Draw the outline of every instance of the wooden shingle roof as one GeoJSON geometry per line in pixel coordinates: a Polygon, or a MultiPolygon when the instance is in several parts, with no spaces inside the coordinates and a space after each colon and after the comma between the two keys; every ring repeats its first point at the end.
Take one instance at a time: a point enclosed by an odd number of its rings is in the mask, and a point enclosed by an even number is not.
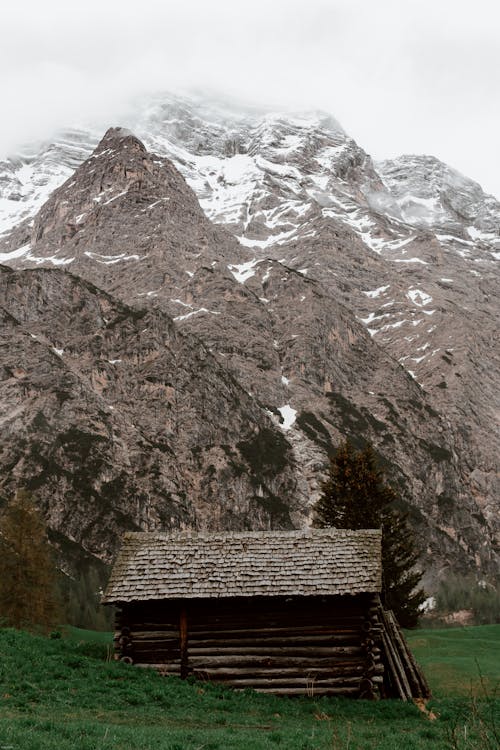
{"type": "Polygon", "coordinates": [[[306,596],[348,594],[381,591],[381,530],[348,530],[327,528],[289,531],[228,532],[224,533],[126,533],[102,601],[107,604],[143,600],[301,595],[306,596]]]}

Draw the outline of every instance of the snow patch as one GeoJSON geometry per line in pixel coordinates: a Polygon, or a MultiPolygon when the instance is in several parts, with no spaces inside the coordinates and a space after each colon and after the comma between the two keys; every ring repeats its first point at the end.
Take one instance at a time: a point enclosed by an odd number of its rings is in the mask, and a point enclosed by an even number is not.
{"type": "Polygon", "coordinates": [[[283,420],[280,426],[283,430],[287,430],[292,427],[296,420],[297,410],[293,409],[289,404],[287,404],[278,408],[278,412],[279,411],[283,420]]]}
{"type": "Polygon", "coordinates": [[[122,253],[117,255],[111,256],[104,255],[96,253],[89,251],[85,251],[84,254],[91,259],[102,264],[111,265],[122,261],[133,260],[139,260],[146,256],[132,255],[126,255],[126,253],[122,253]]]}
{"type": "Polygon", "coordinates": [[[416,257],[411,257],[413,258],[405,259],[393,259],[393,262],[400,263],[418,263],[424,265],[429,265],[429,264],[421,259],[416,257]]]}
{"type": "Polygon", "coordinates": [[[195,315],[202,313],[206,313],[215,315],[219,315],[222,313],[219,311],[212,311],[205,308],[200,308],[200,309],[192,311],[186,314],[181,316],[177,316],[172,319],[175,321],[182,321],[187,319],[195,315]]]}
{"type": "Polygon", "coordinates": [[[17,249],[9,252],[4,253],[0,253],[0,262],[14,259],[19,258],[29,253],[30,248],[30,244],[27,244],[17,249]]]}
{"type": "Polygon", "coordinates": [[[425,613],[433,611],[436,607],[437,604],[436,599],[434,596],[429,596],[419,607],[420,611],[425,613]]]}
{"type": "Polygon", "coordinates": [[[477,240],[483,240],[487,242],[498,241],[498,236],[493,233],[485,232],[477,229],[473,226],[467,227],[467,231],[472,240],[476,241],[477,240]]]}
{"type": "Polygon", "coordinates": [[[73,262],[75,258],[73,257],[69,258],[53,256],[44,257],[32,255],[29,253],[30,245],[28,244],[16,250],[6,253],[0,253],[0,262],[17,258],[24,257],[24,260],[33,263],[40,264],[48,262],[55,266],[62,266],[67,265],[73,262]]]}
{"type": "Polygon", "coordinates": [[[361,292],[368,297],[373,299],[379,297],[379,295],[383,293],[390,288],[390,285],[386,285],[378,288],[374,290],[365,291],[361,292]]]}
{"type": "Polygon", "coordinates": [[[474,243],[463,239],[455,235],[440,234],[436,234],[436,238],[441,242],[457,242],[465,245],[472,246],[474,243]]]}
{"type": "Polygon", "coordinates": [[[426,306],[432,302],[432,297],[426,293],[418,289],[410,289],[406,296],[416,305],[420,307],[426,306]]]}
{"type": "Polygon", "coordinates": [[[243,264],[231,264],[227,266],[228,269],[239,283],[243,284],[250,278],[255,275],[256,271],[254,269],[257,264],[262,261],[255,258],[243,264]]]}
{"type": "Polygon", "coordinates": [[[279,244],[289,238],[297,232],[297,228],[293,228],[292,230],[269,236],[266,240],[256,240],[247,238],[243,236],[238,236],[237,238],[241,245],[252,248],[257,247],[263,249],[275,244],[279,244]]]}

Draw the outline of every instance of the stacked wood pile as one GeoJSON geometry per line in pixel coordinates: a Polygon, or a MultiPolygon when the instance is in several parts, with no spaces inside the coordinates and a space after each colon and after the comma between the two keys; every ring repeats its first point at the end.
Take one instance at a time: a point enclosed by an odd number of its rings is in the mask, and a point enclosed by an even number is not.
{"type": "Polygon", "coordinates": [[[382,694],[391,697],[397,697],[404,700],[422,699],[426,700],[431,697],[430,688],[422,671],[417,663],[397,622],[392,611],[380,608],[380,615],[382,626],[382,639],[385,667],[382,694]]]}

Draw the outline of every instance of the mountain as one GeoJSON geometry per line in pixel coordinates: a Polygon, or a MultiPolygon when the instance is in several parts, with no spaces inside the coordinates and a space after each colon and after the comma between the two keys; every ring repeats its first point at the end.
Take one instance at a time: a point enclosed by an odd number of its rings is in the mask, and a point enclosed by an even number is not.
{"type": "Polygon", "coordinates": [[[6,317],[3,381],[2,494],[5,499],[20,480],[38,490],[54,534],[101,560],[109,560],[125,528],[259,528],[306,524],[331,450],[342,436],[372,441],[402,494],[422,543],[429,582],[450,568],[494,575],[498,568],[498,348],[496,344],[500,205],[474,183],[432,157],[405,157],[375,164],[334,119],[322,113],[271,113],[183,98],[159,97],[148,101],[124,128],[111,128],[98,143],[94,132],[73,131],[0,165],[3,217],[0,261],[11,267],[0,275],[0,303],[6,317]],[[57,401],[62,373],[70,382],[67,414],[57,401]],[[42,461],[33,460],[32,445],[43,445],[42,461]],[[82,437],[71,438],[72,421],[82,437]],[[81,518],[92,518],[92,531],[81,518]]]}
{"type": "Polygon", "coordinates": [[[125,306],[79,277],[57,270],[36,269],[18,272],[1,267],[0,283],[2,322],[2,494],[8,497],[18,482],[37,492],[53,533],[108,562],[124,529],[149,529],[161,526],[185,528],[195,525],[210,528],[229,525],[237,529],[276,524],[291,528],[296,491],[291,451],[280,431],[198,339],[183,334],[167,315],[158,310],[137,310],[125,306]]]}

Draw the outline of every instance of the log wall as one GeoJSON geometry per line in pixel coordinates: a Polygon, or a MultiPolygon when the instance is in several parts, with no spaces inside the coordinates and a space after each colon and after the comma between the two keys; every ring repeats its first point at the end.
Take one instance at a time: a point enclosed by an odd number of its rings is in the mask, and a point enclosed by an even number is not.
{"type": "Polygon", "coordinates": [[[154,667],[163,674],[218,682],[239,689],[252,688],[259,691],[281,694],[376,696],[383,681],[384,668],[381,657],[381,631],[378,615],[377,597],[366,594],[354,596],[318,597],[190,600],[163,602],[145,602],[126,605],[118,612],[115,641],[118,657],[140,666],[154,667]]]}

